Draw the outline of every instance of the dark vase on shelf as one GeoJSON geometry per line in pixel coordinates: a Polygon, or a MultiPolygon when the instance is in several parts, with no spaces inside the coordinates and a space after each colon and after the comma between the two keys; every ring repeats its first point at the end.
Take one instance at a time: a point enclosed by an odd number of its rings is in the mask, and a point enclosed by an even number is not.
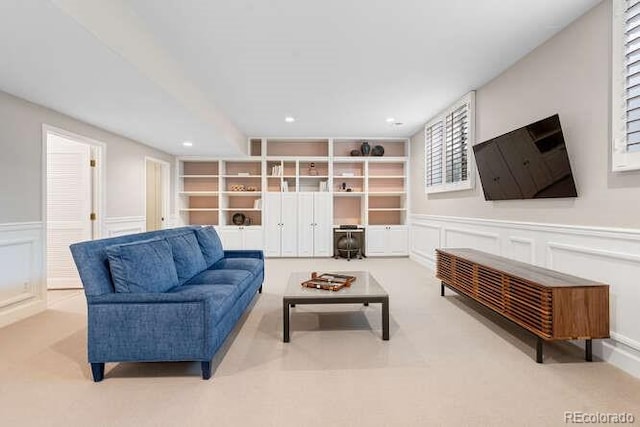
{"type": "Polygon", "coordinates": [[[382,146],[378,145],[377,145],[375,146],[374,146],[371,152],[371,156],[383,156],[384,154],[384,149],[382,146]]]}
{"type": "Polygon", "coordinates": [[[367,156],[369,155],[371,151],[371,147],[367,141],[364,141],[361,146],[360,148],[363,156],[367,156]]]}

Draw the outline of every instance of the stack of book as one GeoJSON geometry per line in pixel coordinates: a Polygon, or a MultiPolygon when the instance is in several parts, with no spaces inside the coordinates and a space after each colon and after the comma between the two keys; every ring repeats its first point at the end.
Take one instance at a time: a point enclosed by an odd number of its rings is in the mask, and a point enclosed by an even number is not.
{"type": "Polygon", "coordinates": [[[326,181],[320,181],[319,186],[319,190],[320,192],[324,192],[328,191],[328,181],[324,180],[326,181]]]}
{"type": "Polygon", "coordinates": [[[288,186],[288,182],[286,180],[282,182],[281,187],[281,191],[284,192],[288,192],[289,190],[288,186]]]}
{"type": "Polygon", "coordinates": [[[271,176],[282,176],[282,165],[274,165],[272,168],[271,176]]]}

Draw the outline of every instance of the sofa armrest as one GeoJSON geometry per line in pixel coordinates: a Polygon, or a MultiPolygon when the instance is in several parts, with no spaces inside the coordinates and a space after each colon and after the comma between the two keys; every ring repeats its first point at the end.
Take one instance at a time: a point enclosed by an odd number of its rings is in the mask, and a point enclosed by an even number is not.
{"type": "Polygon", "coordinates": [[[251,258],[264,259],[263,251],[259,250],[224,250],[224,258],[251,258]]]}

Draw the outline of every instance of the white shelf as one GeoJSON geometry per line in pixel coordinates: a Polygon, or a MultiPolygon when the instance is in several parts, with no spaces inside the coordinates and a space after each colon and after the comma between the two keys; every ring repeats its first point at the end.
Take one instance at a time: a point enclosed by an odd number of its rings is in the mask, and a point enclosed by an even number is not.
{"type": "Polygon", "coordinates": [[[406,177],[403,175],[369,175],[369,179],[403,179],[406,177]]]}
{"type": "Polygon", "coordinates": [[[219,194],[217,191],[182,191],[178,193],[181,195],[190,196],[215,196],[219,194]]]}
{"type": "Polygon", "coordinates": [[[310,175],[301,175],[298,177],[303,178],[307,178],[324,179],[328,179],[329,177],[330,176],[324,175],[318,175],[314,176],[310,175]]]}
{"type": "Polygon", "coordinates": [[[178,177],[183,178],[217,178],[221,176],[219,175],[181,175],[178,177]]]}
{"type": "Polygon", "coordinates": [[[369,191],[368,194],[370,196],[397,196],[406,195],[406,191],[387,191],[383,192],[369,191]]]}
{"type": "Polygon", "coordinates": [[[221,193],[221,194],[229,196],[254,197],[261,197],[261,191],[226,191],[221,193]]]}
{"type": "Polygon", "coordinates": [[[219,210],[226,211],[253,211],[258,212],[262,210],[263,209],[247,208],[223,208],[219,210]]]}
{"type": "Polygon", "coordinates": [[[334,197],[335,196],[342,197],[350,197],[361,196],[365,194],[364,192],[349,192],[343,191],[345,192],[340,191],[342,192],[333,192],[334,197]]]}
{"type": "Polygon", "coordinates": [[[338,178],[347,179],[362,179],[365,177],[362,175],[355,175],[351,176],[339,175],[334,175],[333,177],[334,179],[338,178]]]}
{"type": "Polygon", "coordinates": [[[235,174],[237,175],[221,175],[221,177],[228,178],[260,178],[263,176],[259,175],[239,175],[235,174]]]}
{"type": "Polygon", "coordinates": [[[217,211],[220,209],[216,208],[183,208],[179,210],[181,211],[188,212],[202,212],[217,211]]]}
{"type": "Polygon", "coordinates": [[[370,208],[367,210],[372,211],[406,211],[406,208],[370,208]]]}

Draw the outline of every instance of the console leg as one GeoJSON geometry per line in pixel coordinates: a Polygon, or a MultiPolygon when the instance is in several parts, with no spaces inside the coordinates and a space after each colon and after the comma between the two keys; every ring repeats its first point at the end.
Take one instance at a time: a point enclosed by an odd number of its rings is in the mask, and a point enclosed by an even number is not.
{"type": "Polygon", "coordinates": [[[211,375],[211,361],[201,362],[202,380],[206,380],[210,379],[211,375]]]}
{"type": "Polygon", "coordinates": [[[94,382],[98,382],[102,381],[104,377],[104,373],[105,363],[91,363],[91,366],[92,374],[94,382]]]}
{"type": "Polygon", "coordinates": [[[539,363],[543,363],[543,339],[539,337],[537,337],[536,348],[536,362],[539,363]]]}
{"type": "Polygon", "coordinates": [[[444,282],[441,282],[441,296],[445,296],[445,286],[444,282]]]}
{"type": "Polygon", "coordinates": [[[261,295],[262,291],[262,284],[259,288],[258,293],[260,293],[261,295]]]}
{"type": "Polygon", "coordinates": [[[592,339],[586,339],[585,342],[585,360],[589,362],[592,362],[592,339]]]}

